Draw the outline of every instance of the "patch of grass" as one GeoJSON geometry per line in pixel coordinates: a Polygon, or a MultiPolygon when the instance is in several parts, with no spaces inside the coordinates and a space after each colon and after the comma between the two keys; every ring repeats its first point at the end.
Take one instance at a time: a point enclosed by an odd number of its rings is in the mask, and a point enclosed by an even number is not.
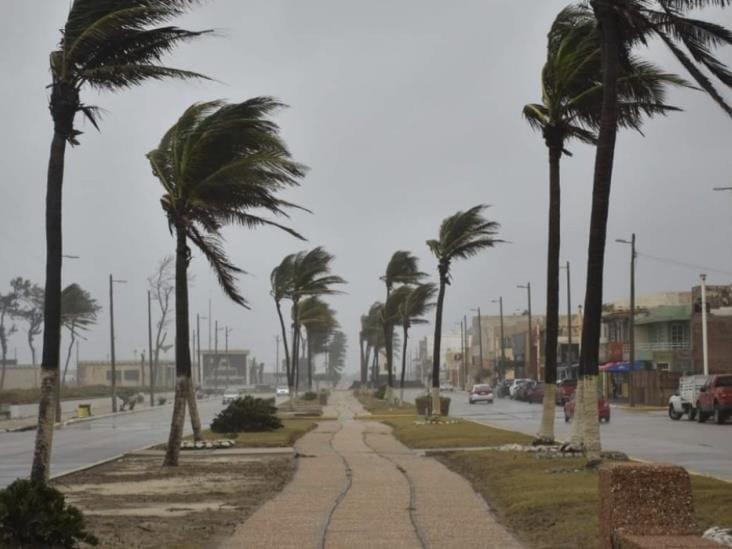
{"type": "MultiPolygon", "coordinates": [[[[539,549],[592,548],[598,547],[598,475],[596,471],[586,470],[584,458],[553,460],[539,459],[533,455],[513,452],[485,451],[481,452],[458,452],[436,455],[437,459],[454,471],[465,477],[493,508],[503,524],[510,528],[531,547],[539,549]]],[[[692,475],[692,487],[697,518],[700,527],[732,525],[732,484],[709,478],[692,475]]]]}
{"type": "MultiPolygon", "coordinates": [[[[247,432],[227,434],[228,433],[214,433],[208,429],[204,430],[202,434],[205,440],[213,440],[229,438],[235,441],[236,447],[243,448],[260,448],[283,447],[290,447],[302,436],[316,427],[317,423],[309,419],[282,419],[283,427],[274,431],[266,432],[247,432]]],[[[188,436],[184,440],[192,440],[192,436],[188,436]]]]}
{"type": "Polygon", "coordinates": [[[410,448],[439,448],[489,446],[518,443],[524,444],[532,442],[532,437],[523,434],[491,427],[468,421],[460,420],[456,423],[444,424],[416,424],[421,419],[416,416],[408,416],[402,417],[388,417],[381,420],[393,428],[395,437],[410,448]]]}
{"type": "Polygon", "coordinates": [[[357,394],[357,398],[364,408],[372,414],[388,416],[393,415],[405,415],[410,416],[416,414],[416,407],[412,404],[405,401],[401,406],[394,406],[384,400],[376,399],[373,395],[369,394],[365,395],[361,394],[357,394]]]}

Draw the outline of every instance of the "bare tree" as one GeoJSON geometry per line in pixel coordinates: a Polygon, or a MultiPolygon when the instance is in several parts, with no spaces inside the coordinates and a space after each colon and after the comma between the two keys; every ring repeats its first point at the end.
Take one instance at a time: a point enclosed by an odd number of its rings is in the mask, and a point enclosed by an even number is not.
{"type": "Polygon", "coordinates": [[[160,316],[155,325],[155,334],[153,350],[153,386],[157,377],[160,356],[160,352],[166,353],[171,348],[173,344],[165,345],[168,334],[167,328],[171,321],[171,309],[173,292],[175,288],[174,255],[169,255],[161,259],[155,271],[148,279],[148,284],[154,301],[159,311],[160,316]]]}
{"type": "Polygon", "coordinates": [[[11,283],[18,295],[18,307],[16,315],[27,323],[27,340],[31,354],[33,367],[37,365],[36,352],[34,341],[35,337],[42,333],[43,325],[43,312],[45,296],[43,288],[27,279],[15,278],[11,283]]]}

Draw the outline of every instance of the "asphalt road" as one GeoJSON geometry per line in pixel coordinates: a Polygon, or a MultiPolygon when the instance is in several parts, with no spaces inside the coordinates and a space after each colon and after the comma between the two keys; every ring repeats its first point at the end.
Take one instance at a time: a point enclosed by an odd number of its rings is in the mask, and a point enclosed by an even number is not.
{"type": "MultiPolygon", "coordinates": [[[[671,420],[665,411],[637,411],[611,406],[611,422],[601,424],[601,438],[604,449],[621,451],[636,459],[681,465],[692,472],[700,473],[732,481],[732,422],[728,421],[724,426],[711,423],[700,424],[683,419],[678,421],[671,420]]],[[[534,435],[538,431],[541,417],[541,405],[497,398],[494,404],[468,404],[467,393],[460,391],[445,394],[452,398],[450,414],[498,427],[534,435]]],[[[570,435],[570,424],[565,423],[562,408],[556,407],[556,436],[560,439],[568,439],[570,435]]],[[[413,396],[419,393],[411,390],[413,396]]]]}
{"type": "MultiPolygon", "coordinates": [[[[56,475],[114,457],[124,453],[166,441],[170,426],[172,406],[167,405],[139,411],[135,413],[103,418],[72,424],[55,430],[53,444],[51,474],[56,475]]],[[[32,459],[36,431],[24,432],[0,432],[0,489],[17,478],[29,476],[32,459]]],[[[203,425],[207,426],[222,406],[220,398],[199,401],[199,411],[203,425]]],[[[186,434],[190,433],[189,423],[186,427],[186,434]]]]}

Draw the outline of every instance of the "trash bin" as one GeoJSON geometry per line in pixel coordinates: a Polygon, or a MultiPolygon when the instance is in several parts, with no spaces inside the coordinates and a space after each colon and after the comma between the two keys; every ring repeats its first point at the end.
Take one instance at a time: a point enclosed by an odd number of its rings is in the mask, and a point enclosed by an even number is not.
{"type": "Polygon", "coordinates": [[[77,417],[82,418],[89,417],[92,415],[91,412],[91,404],[78,404],[77,409],[77,417]]]}

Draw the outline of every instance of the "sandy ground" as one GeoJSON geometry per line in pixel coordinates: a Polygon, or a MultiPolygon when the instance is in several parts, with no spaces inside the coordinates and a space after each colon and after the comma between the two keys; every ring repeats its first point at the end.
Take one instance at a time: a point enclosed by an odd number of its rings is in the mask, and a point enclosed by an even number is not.
{"type": "Polygon", "coordinates": [[[90,531],[99,538],[100,546],[108,548],[177,547],[211,547],[230,535],[238,525],[283,488],[293,475],[293,459],[289,457],[209,456],[182,454],[179,468],[160,468],[161,458],[139,456],[129,457],[58,479],[53,483],[67,495],[68,501],[83,510],[90,531]]]}

